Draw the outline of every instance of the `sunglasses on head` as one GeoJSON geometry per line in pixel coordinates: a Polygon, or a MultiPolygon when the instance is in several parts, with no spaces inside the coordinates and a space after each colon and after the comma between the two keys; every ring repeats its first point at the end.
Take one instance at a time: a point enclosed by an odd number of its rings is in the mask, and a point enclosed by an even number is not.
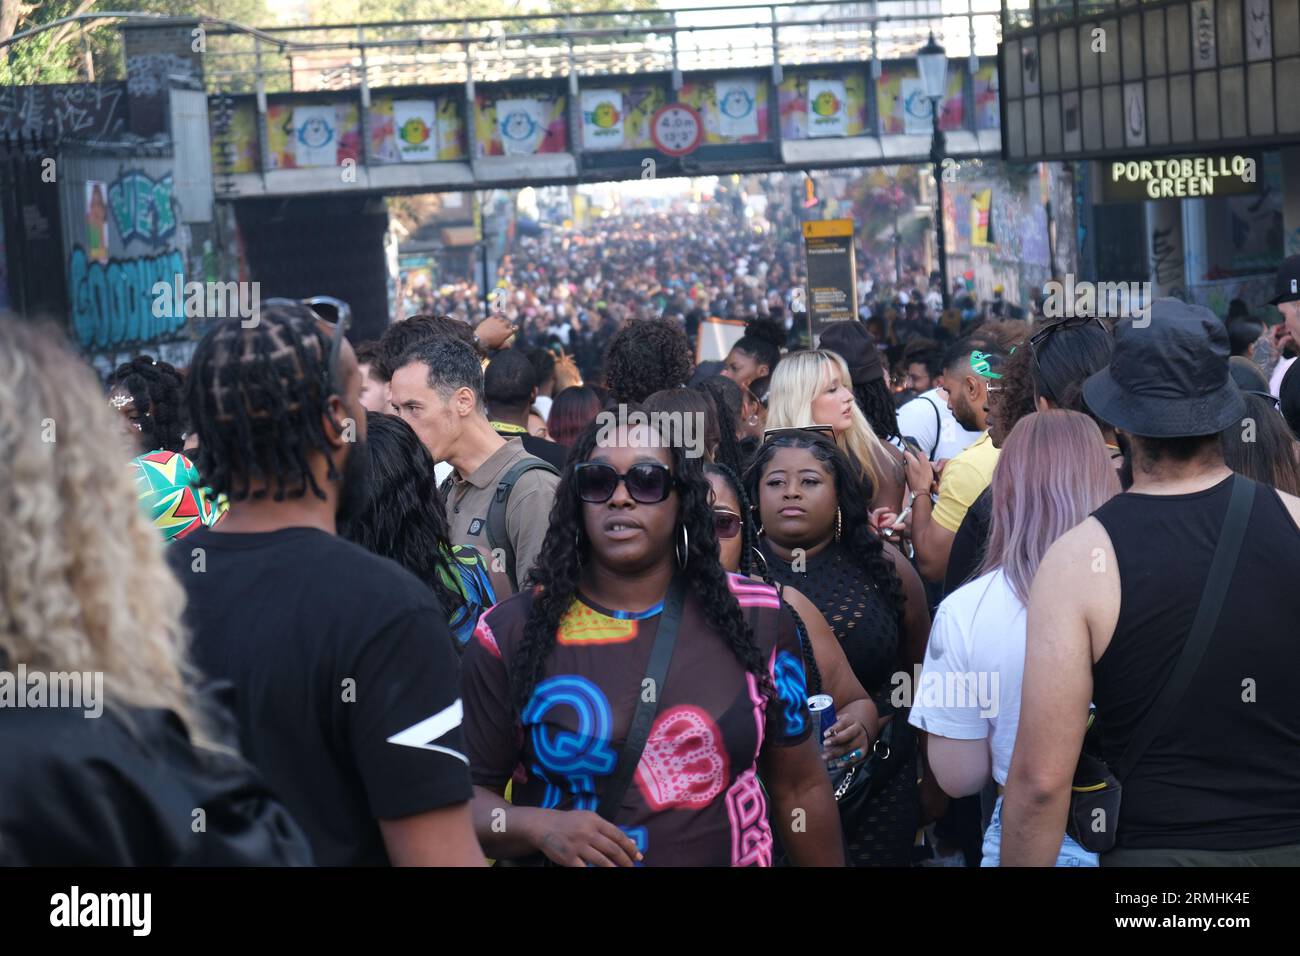
{"type": "Polygon", "coordinates": [[[1110,334],[1103,322],[1097,316],[1074,316],[1054,323],[1045,327],[1029,338],[1028,344],[1036,359],[1040,347],[1053,335],[1059,331],[1066,329],[1078,329],[1095,322],[1105,331],[1110,334]]]}
{"type": "Polygon", "coordinates": [[[764,429],[764,441],[779,437],[798,437],[810,433],[832,439],[834,438],[834,428],[830,425],[815,424],[810,426],[794,427],[776,427],[764,429]]]}
{"type": "Polygon", "coordinates": [[[714,511],[714,526],[716,536],[720,539],[728,539],[736,537],[740,532],[742,525],[741,516],[734,512],[717,507],[714,511]]]}
{"type": "Polygon", "coordinates": [[[634,465],[625,473],[619,473],[613,466],[599,462],[585,462],[575,466],[574,471],[575,486],[580,500],[587,503],[602,504],[611,499],[620,483],[625,483],[629,494],[635,502],[642,504],[655,504],[664,501],[675,487],[677,481],[668,466],[657,463],[639,463],[634,465]]]}

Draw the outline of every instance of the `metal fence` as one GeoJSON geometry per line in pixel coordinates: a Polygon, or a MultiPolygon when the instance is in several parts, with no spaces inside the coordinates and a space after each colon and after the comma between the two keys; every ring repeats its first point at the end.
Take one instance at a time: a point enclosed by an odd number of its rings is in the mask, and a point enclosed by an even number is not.
{"type": "Polygon", "coordinates": [[[822,3],[789,3],[579,14],[301,26],[249,30],[233,26],[210,28],[204,64],[208,92],[298,91],[387,86],[704,70],[880,60],[913,56],[932,31],[951,56],[994,56],[1002,32],[999,0],[833,0],[822,3]]]}

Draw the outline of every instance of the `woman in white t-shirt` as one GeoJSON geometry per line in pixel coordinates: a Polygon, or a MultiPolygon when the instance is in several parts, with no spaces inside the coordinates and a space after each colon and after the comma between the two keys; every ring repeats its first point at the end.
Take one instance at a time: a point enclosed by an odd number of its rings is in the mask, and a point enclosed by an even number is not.
{"type": "MultiPolygon", "coordinates": [[[[933,624],[918,686],[914,688],[910,722],[928,734],[928,762],[941,789],[956,798],[980,792],[991,776],[1001,790],[1008,777],[1018,727],[1026,638],[1026,603],[1035,571],[1051,544],[1121,490],[1101,433],[1095,423],[1081,413],[1054,410],[1035,413],[1020,420],[1007,438],[993,475],[991,533],[980,576],[952,593],[940,605],[933,624]]],[[[1002,797],[998,797],[984,841],[982,866],[999,865],[1002,797]]],[[[1097,866],[1097,858],[1066,836],[1056,865],[1060,866],[1097,866]]]]}

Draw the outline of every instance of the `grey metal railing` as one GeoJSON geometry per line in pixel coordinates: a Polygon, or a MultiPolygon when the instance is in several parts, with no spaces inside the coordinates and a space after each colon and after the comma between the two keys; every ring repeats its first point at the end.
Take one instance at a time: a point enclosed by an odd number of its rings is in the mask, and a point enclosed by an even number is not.
{"type": "Polygon", "coordinates": [[[204,62],[206,81],[210,92],[284,91],[553,78],[778,66],[892,59],[913,55],[932,31],[953,57],[994,55],[1001,35],[1001,8],[998,0],[964,0],[964,10],[953,12],[951,0],[833,0],[823,3],[773,3],[724,8],[702,7],[665,11],[639,10],[557,16],[542,14],[505,17],[262,28],[253,33],[235,25],[212,25],[204,62]]]}

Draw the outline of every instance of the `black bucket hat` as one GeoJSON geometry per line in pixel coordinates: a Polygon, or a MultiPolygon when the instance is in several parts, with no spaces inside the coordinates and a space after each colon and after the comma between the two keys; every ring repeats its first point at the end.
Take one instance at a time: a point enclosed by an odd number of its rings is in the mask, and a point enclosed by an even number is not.
{"type": "Polygon", "coordinates": [[[1245,401],[1230,375],[1230,349],[1226,328],[1210,310],[1171,298],[1161,298],[1153,301],[1141,327],[1126,319],[1116,329],[1115,346],[1109,365],[1088,378],[1082,389],[1086,403],[1097,417],[1121,430],[1141,437],[1172,438],[1219,433],[1246,415],[1245,401]]]}

